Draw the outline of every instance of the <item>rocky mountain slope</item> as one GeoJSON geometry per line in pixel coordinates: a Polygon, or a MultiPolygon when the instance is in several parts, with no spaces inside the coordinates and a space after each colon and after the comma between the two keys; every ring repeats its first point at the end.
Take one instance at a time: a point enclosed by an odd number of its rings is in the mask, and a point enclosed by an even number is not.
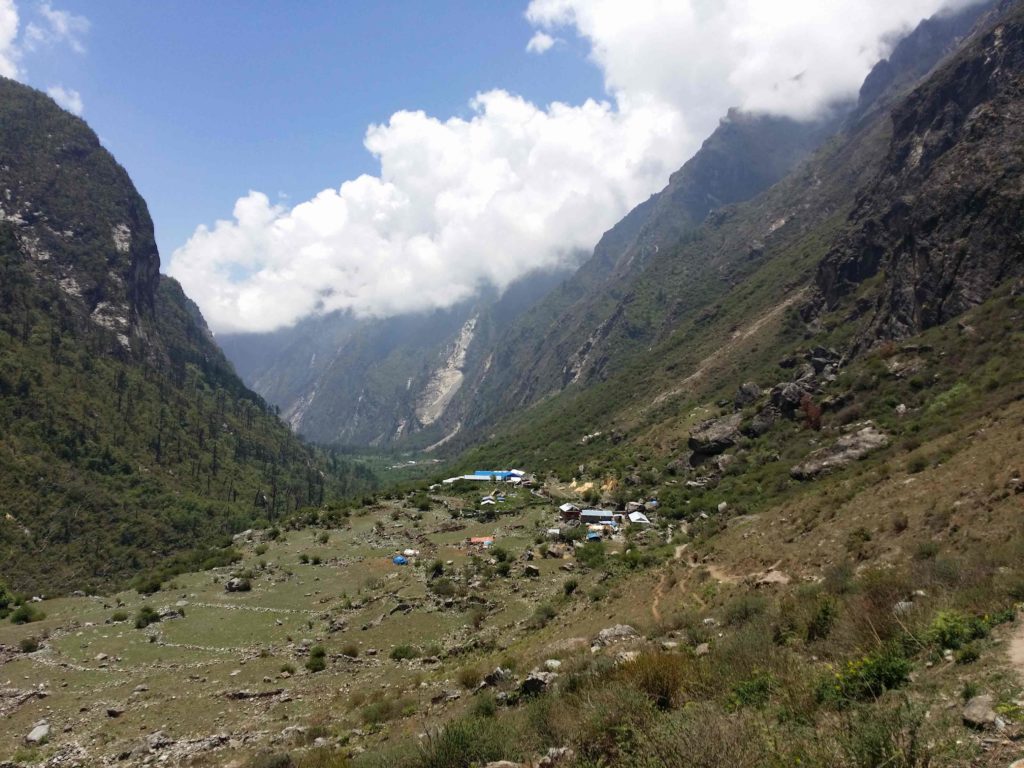
{"type": "Polygon", "coordinates": [[[186,298],[177,283],[159,274],[159,260],[147,207],[126,174],[83,121],[59,109],[47,96],[12,81],[0,78],[0,497],[0,553],[4,579],[19,590],[92,588],[120,580],[198,546],[210,554],[225,537],[256,519],[274,518],[328,495],[369,483],[346,464],[335,471],[288,432],[258,396],[245,388],[215,344],[196,306],[186,298]]]}

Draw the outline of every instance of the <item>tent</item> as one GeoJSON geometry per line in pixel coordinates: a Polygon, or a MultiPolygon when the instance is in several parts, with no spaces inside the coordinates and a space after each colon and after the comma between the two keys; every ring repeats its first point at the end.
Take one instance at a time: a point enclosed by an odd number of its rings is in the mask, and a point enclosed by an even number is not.
{"type": "Polygon", "coordinates": [[[408,563],[407,558],[401,555],[396,555],[392,561],[395,565],[407,565],[408,563]]]}
{"type": "Polygon", "coordinates": [[[628,516],[631,524],[650,525],[651,521],[641,512],[637,511],[635,512],[631,512],[628,516]]]}

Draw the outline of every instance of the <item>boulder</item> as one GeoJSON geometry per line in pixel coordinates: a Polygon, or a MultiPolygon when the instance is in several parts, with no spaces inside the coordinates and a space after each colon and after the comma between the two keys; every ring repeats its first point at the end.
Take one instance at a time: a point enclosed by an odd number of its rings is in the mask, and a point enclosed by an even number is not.
{"type": "Polygon", "coordinates": [[[866,456],[872,452],[889,444],[889,438],[870,423],[856,431],[842,436],[831,446],[814,452],[802,463],[791,468],[790,473],[796,479],[807,480],[843,467],[866,456]]]}
{"type": "Polygon", "coordinates": [[[772,404],[784,414],[791,415],[796,411],[807,392],[799,383],[793,382],[778,385],[772,390],[771,397],[772,404]]]}
{"type": "Polygon", "coordinates": [[[519,691],[522,696],[532,696],[541,694],[545,692],[558,676],[558,673],[535,670],[528,675],[522,682],[519,687],[519,691]]]}
{"type": "Polygon", "coordinates": [[[711,649],[709,643],[705,642],[697,645],[694,650],[694,655],[698,657],[702,657],[708,655],[711,649]]]}
{"type": "Polygon", "coordinates": [[[718,454],[735,445],[740,436],[739,428],[742,418],[741,414],[736,413],[728,416],[703,422],[690,433],[688,444],[690,449],[702,456],[710,456],[718,454]]]}
{"type": "Polygon", "coordinates": [[[225,590],[228,592],[246,592],[251,590],[251,584],[249,580],[237,577],[235,577],[228,580],[225,584],[225,590]]]}
{"type": "Polygon", "coordinates": [[[638,639],[640,635],[634,628],[628,625],[618,624],[601,630],[595,638],[594,645],[601,646],[606,646],[625,641],[638,639]]]}
{"type": "Polygon", "coordinates": [[[768,432],[774,425],[781,415],[780,411],[774,406],[770,405],[763,408],[746,424],[742,428],[742,432],[747,435],[753,437],[758,437],[768,432]]]}
{"type": "Polygon", "coordinates": [[[526,565],[523,572],[525,577],[532,578],[540,578],[541,573],[538,567],[533,565],[526,565]]]}
{"type": "Polygon", "coordinates": [[[45,721],[39,721],[25,738],[25,742],[30,745],[42,745],[49,739],[50,731],[50,725],[45,721]]]}
{"type": "Polygon", "coordinates": [[[737,410],[741,409],[754,403],[761,397],[762,391],[760,387],[754,382],[746,382],[740,385],[734,398],[734,404],[737,410]]]}
{"type": "Polygon", "coordinates": [[[1001,729],[1005,724],[993,708],[994,700],[993,696],[989,694],[983,694],[970,699],[964,708],[962,714],[964,724],[975,729],[982,730],[1001,729]]]}

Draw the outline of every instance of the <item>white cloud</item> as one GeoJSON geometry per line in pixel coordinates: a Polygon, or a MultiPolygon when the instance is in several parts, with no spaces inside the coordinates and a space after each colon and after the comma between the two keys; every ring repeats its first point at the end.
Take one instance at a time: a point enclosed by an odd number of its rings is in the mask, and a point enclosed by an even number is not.
{"type": "Polygon", "coordinates": [[[364,175],[290,209],[272,203],[261,193],[251,192],[236,203],[233,220],[199,228],[186,245],[174,252],[168,271],[198,303],[215,331],[263,331],[289,324],[312,312],[348,309],[362,316],[385,316],[446,306],[472,295],[483,285],[505,286],[532,269],[549,267],[572,258],[576,250],[591,247],[610,222],[662,182],[680,160],[674,146],[675,116],[654,104],[623,110],[593,100],[574,107],[556,103],[544,110],[503,91],[491,91],[474,98],[471,118],[440,121],[421,112],[397,112],[386,125],[370,126],[364,143],[381,163],[380,177],[364,175]]]}
{"type": "Polygon", "coordinates": [[[559,32],[578,35],[589,43],[592,61],[603,71],[609,102],[539,107],[499,89],[476,97],[471,117],[442,120],[419,112],[396,112],[386,125],[369,127],[365,144],[380,162],[380,173],[344,183],[294,207],[272,204],[264,194],[251,192],[236,203],[233,219],[199,227],[187,243],[172,254],[168,270],[198,303],[215,331],[269,331],[315,312],[347,309],[364,316],[383,316],[449,306],[489,284],[501,288],[533,269],[561,264],[576,249],[589,249],[627,210],[664,185],[668,177],[699,145],[730,106],[807,118],[854,94],[873,63],[887,52],[885,40],[940,8],[943,0],[776,0],[532,0],[526,15],[538,32],[527,46],[538,53],[559,32]]]}
{"type": "Polygon", "coordinates": [[[79,116],[83,113],[84,107],[81,95],[76,91],[72,89],[67,89],[60,85],[56,85],[47,89],[47,94],[56,101],[58,105],[70,112],[79,116]]]}
{"type": "Polygon", "coordinates": [[[556,38],[542,31],[537,31],[529,40],[526,47],[527,52],[538,54],[543,54],[552,48],[556,42],[556,38]]]}
{"type": "Polygon", "coordinates": [[[15,43],[18,34],[19,20],[18,12],[13,0],[0,0],[0,76],[15,78],[19,77],[18,52],[15,43]]]}
{"type": "Polygon", "coordinates": [[[75,53],[85,53],[85,47],[83,40],[91,25],[87,18],[69,12],[56,9],[48,2],[43,2],[38,9],[41,23],[31,22],[25,30],[24,48],[31,52],[45,45],[67,44],[75,53]]]}

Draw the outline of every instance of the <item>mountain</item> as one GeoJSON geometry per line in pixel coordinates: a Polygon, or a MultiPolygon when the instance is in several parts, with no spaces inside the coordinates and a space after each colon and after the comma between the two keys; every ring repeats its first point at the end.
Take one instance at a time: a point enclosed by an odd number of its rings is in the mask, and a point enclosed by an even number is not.
{"type": "Polygon", "coordinates": [[[362,469],[320,456],[294,438],[263,400],[245,387],[214,342],[198,310],[174,281],[162,275],[148,210],[126,174],[83,121],[61,110],[49,97],[13,81],[0,78],[0,487],[0,557],[5,581],[18,590],[97,589],[178,557],[224,556],[218,546],[254,521],[273,519],[335,495],[369,487],[373,481],[362,469]]]}
{"type": "Polygon", "coordinates": [[[493,353],[506,329],[570,274],[566,269],[533,273],[515,282],[502,294],[487,290],[476,298],[444,310],[380,319],[358,319],[345,312],[312,317],[273,333],[225,335],[218,340],[242,377],[260,394],[281,408],[282,415],[298,433],[315,442],[387,448],[396,445],[421,448],[442,442],[458,428],[474,405],[472,397],[492,363],[493,353]]]}

